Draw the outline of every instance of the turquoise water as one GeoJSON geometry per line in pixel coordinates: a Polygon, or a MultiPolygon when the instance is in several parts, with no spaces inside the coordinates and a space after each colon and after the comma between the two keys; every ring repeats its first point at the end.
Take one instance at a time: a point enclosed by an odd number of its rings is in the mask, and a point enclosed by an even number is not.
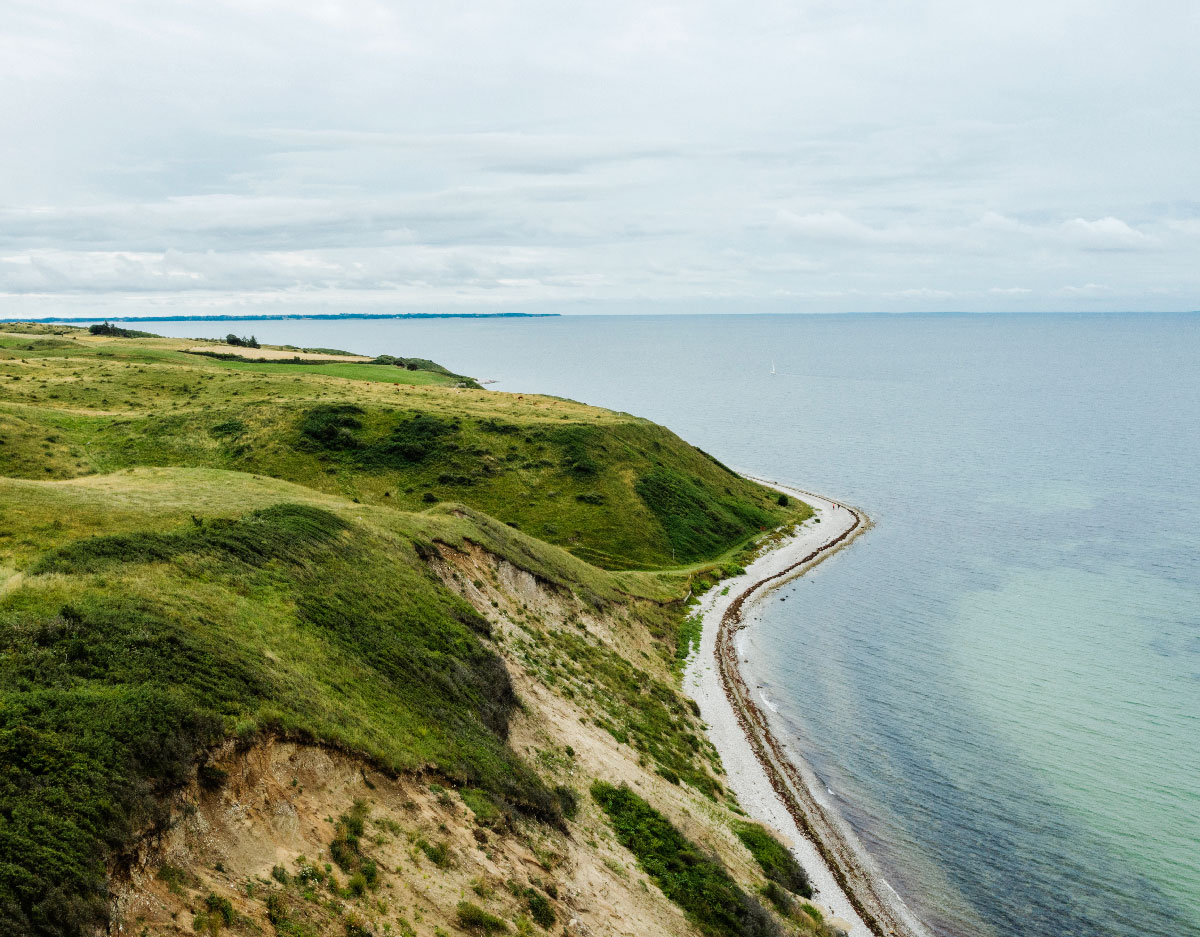
{"type": "MultiPolygon", "coordinates": [[[[426,356],[510,390],[550,392],[651,417],[730,464],[838,497],[865,508],[878,525],[852,548],[782,592],[801,601],[771,601],[750,637],[752,679],[766,687],[790,742],[813,766],[893,885],[938,934],[996,935],[1200,934],[1200,430],[1200,316],[1046,316],[576,317],[546,320],[246,323],[262,340],[426,356]]],[[[154,327],[169,335],[220,335],[232,326],[186,322],[154,327]]]]}

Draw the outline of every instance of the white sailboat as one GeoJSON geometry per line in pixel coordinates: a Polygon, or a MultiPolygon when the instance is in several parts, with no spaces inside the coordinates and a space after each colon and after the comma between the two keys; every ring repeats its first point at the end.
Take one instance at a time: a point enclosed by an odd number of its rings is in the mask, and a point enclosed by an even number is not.
{"type": "Polygon", "coordinates": [[[775,375],[777,373],[774,360],[772,358],[771,363],[771,367],[770,374],[775,375]]]}

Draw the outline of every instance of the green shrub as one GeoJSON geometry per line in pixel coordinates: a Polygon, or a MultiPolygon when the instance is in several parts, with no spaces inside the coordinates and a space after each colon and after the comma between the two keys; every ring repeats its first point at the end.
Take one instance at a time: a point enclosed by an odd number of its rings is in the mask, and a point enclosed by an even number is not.
{"type": "Polygon", "coordinates": [[[233,419],[213,425],[209,430],[210,435],[217,437],[237,437],[243,435],[248,429],[247,425],[241,420],[233,419]]]}
{"type": "Polygon", "coordinates": [[[210,913],[215,915],[227,926],[232,925],[234,918],[234,912],[232,904],[229,899],[210,893],[205,897],[205,907],[210,913]]]}
{"type": "Polygon", "coordinates": [[[329,404],[314,407],[304,412],[299,427],[302,436],[310,445],[333,450],[348,450],[360,448],[361,444],[354,432],[362,427],[362,421],[358,418],[366,412],[360,407],[352,404],[329,404]]]}
{"type": "Polygon", "coordinates": [[[467,901],[460,901],[456,908],[456,915],[459,925],[464,929],[477,934],[489,934],[508,931],[508,926],[504,921],[481,908],[467,901]]]}
{"type": "Polygon", "coordinates": [[[496,798],[485,791],[473,788],[465,788],[459,792],[463,801],[474,815],[476,824],[494,829],[499,829],[507,825],[509,818],[509,811],[506,805],[497,803],[496,798]]]}
{"type": "Polygon", "coordinates": [[[578,811],[578,797],[575,791],[568,786],[560,784],[554,788],[554,794],[559,804],[562,815],[569,820],[575,819],[578,811]]]}
{"type": "Polygon", "coordinates": [[[774,881],[768,880],[762,891],[763,895],[782,917],[791,918],[795,912],[795,904],[789,892],[774,881]]]}
{"type": "Polygon", "coordinates": [[[756,823],[738,822],[733,827],[736,834],[755,859],[768,879],[806,898],[812,898],[812,887],[806,872],[787,848],[764,827],[756,823]]]}
{"type": "Polygon", "coordinates": [[[670,900],[678,904],[702,932],[713,937],[782,937],[783,932],[764,907],[737,885],[717,860],[706,855],[682,834],[661,814],[626,786],[617,787],[597,780],[592,786],[592,796],[609,817],[619,842],[632,852],[641,867],[670,900]]]}
{"type": "Polygon", "coordinates": [[[101,324],[93,324],[89,326],[88,330],[90,334],[124,338],[157,337],[152,333],[122,328],[112,324],[110,324],[107,320],[101,324]]]}
{"type": "Polygon", "coordinates": [[[441,869],[450,868],[453,864],[452,857],[445,843],[431,844],[423,838],[417,841],[418,847],[435,866],[441,869]]]}
{"type": "Polygon", "coordinates": [[[526,890],[526,900],[528,909],[533,920],[544,929],[548,929],[553,926],[556,920],[556,915],[546,896],[531,888],[526,890]]]}

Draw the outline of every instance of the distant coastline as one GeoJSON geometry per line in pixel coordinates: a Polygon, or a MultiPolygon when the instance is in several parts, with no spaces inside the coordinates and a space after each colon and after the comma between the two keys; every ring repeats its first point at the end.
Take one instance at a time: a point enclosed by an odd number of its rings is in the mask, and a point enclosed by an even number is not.
{"type": "Polygon", "coordinates": [[[239,321],[310,320],[328,320],[441,319],[466,318],[523,318],[560,317],[560,313],[525,313],[503,312],[497,313],[345,313],[310,314],[218,315],[134,316],[37,317],[21,321],[49,324],[85,323],[98,321],[123,322],[189,321],[239,321]]]}

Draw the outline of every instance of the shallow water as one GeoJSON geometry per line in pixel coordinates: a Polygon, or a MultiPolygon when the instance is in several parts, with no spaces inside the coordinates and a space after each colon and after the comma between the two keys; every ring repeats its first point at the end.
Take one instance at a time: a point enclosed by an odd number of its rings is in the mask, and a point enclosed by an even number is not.
{"type": "Polygon", "coordinates": [[[265,341],[430,357],[460,372],[499,379],[496,389],[547,392],[649,416],[734,466],[842,498],[867,510],[877,526],[854,547],[778,594],[748,635],[752,680],[765,686],[792,743],[818,772],[892,883],[935,931],[944,934],[1200,934],[1200,486],[1200,316],[1044,316],[913,316],[565,317],[558,319],[214,323],[184,322],[148,327],[165,334],[206,335],[253,331],[265,341]]]}

